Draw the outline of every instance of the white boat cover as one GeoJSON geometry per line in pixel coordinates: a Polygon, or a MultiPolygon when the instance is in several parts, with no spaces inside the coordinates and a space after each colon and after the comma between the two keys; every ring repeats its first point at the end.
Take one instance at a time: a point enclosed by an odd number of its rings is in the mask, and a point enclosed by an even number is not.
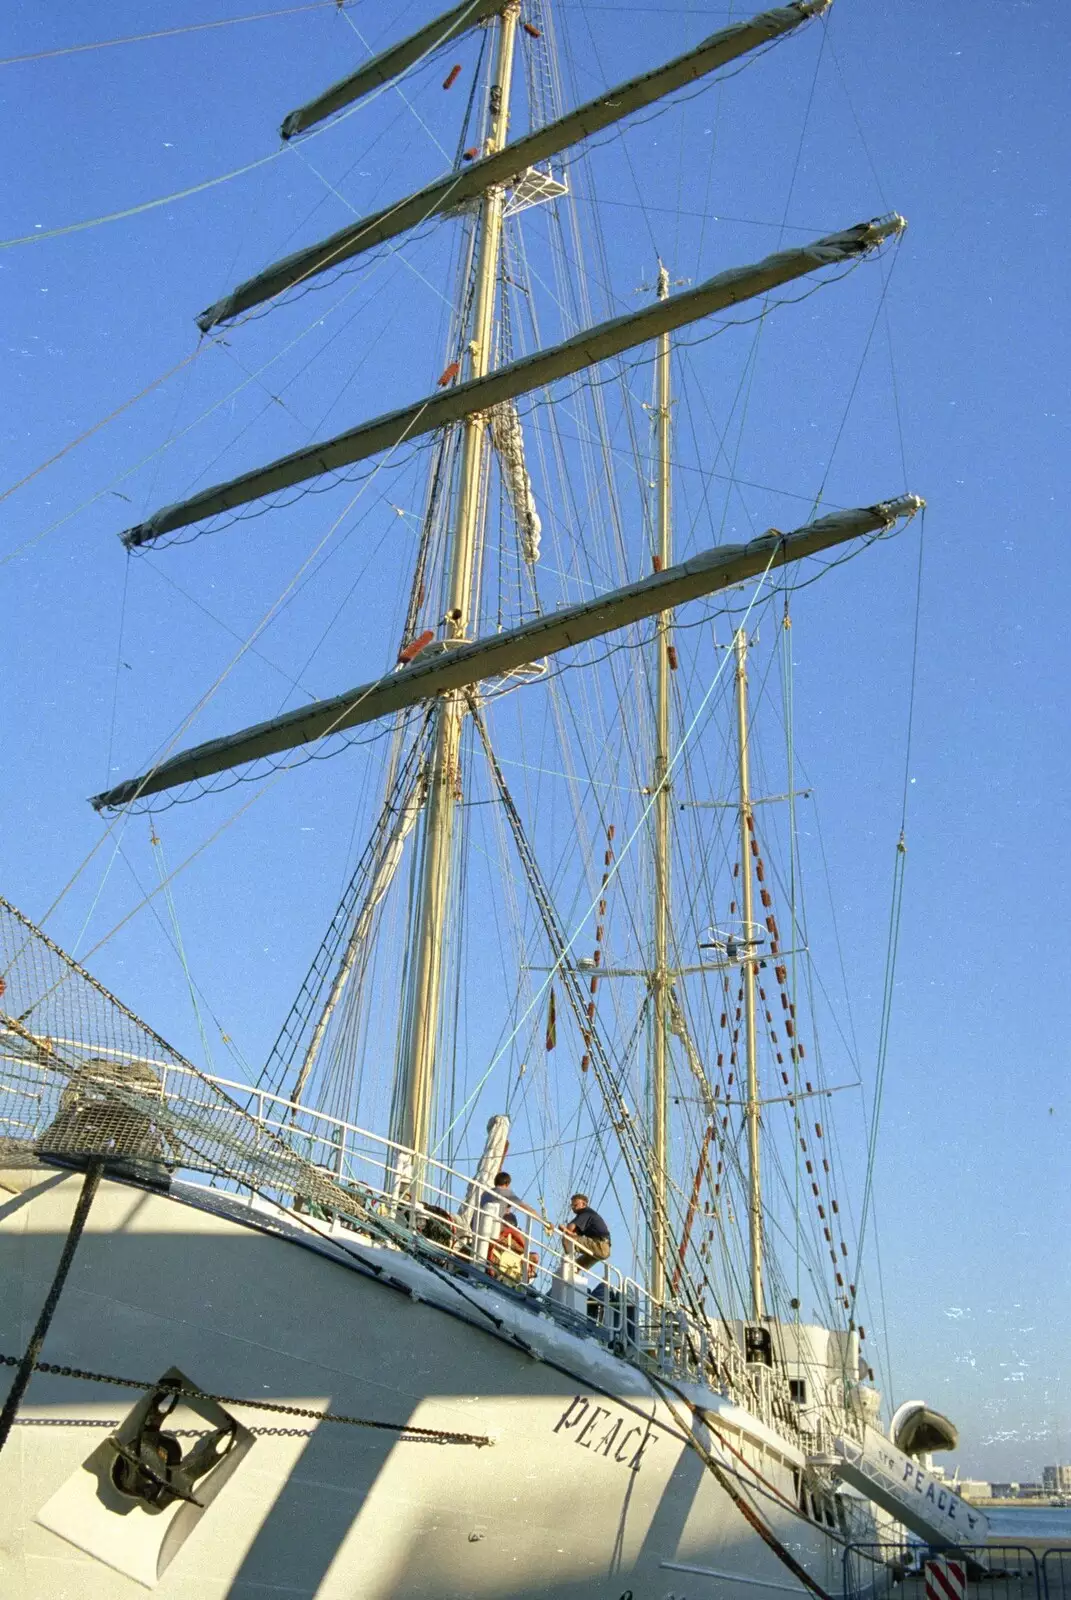
{"type": "Polygon", "coordinates": [[[889,1435],[899,1450],[913,1457],[938,1451],[957,1450],[959,1441],[958,1430],[950,1420],[921,1401],[904,1402],[897,1410],[891,1420],[889,1435]]]}

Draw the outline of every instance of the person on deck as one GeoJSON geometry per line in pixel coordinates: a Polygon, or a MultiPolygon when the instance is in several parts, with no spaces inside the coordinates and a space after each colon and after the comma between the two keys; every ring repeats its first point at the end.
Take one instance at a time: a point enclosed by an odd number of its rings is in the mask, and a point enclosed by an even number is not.
{"type": "Polygon", "coordinates": [[[597,1262],[608,1259],[611,1251],[611,1239],[610,1232],[604,1220],[590,1205],[588,1196],[582,1193],[572,1195],[570,1204],[574,1213],[572,1221],[564,1225],[562,1232],[576,1240],[576,1264],[582,1268],[589,1268],[597,1262]]]}
{"type": "Polygon", "coordinates": [[[488,1261],[500,1277],[520,1282],[525,1269],[526,1241],[518,1226],[518,1218],[514,1211],[506,1211],[497,1239],[489,1245],[488,1261]]]}
{"type": "Polygon", "coordinates": [[[512,1189],[510,1173],[501,1170],[495,1178],[493,1189],[483,1191],[480,1201],[480,1213],[487,1211],[500,1221],[504,1220],[507,1212],[515,1206],[527,1212],[534,1217],[538,1217],[538,1213],[525,1203],[512,1189]]]}
{"type": "Polygon", "coordinates": [[[539,1215],[512,1190],[510,1173],[501,1170],[494,1179],[493,1188],[484,1191],[480,1198],[476,1228],[475,1256],[479,1260],[487,1261],[498,1244],[500,1228],[511,1208],[515,1206],[534,1217],[539,1215]]]}
{"type": "Polygon", "coordinates": [[[520,1254],[524,1254],[526,1247],[524,1236],[519,1229],[518,1218],[515,1212],[507,1211],[504,1218],[500,1232],[499,1241],[503,1246],[520,1254]]]}

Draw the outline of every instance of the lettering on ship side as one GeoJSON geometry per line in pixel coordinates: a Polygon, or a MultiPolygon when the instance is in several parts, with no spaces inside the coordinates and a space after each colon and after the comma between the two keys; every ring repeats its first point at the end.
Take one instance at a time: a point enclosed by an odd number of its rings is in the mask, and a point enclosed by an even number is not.
{"type": "Polygon", "coordinates": [[[569,1436],[573,1443],[624,1466],[638,1473],[646,1452],[657,1439],[649,1423],[632,1423],[630,1417],[614,1417],[609,1408],[596,1404],[587,1397],[576,1395],[570,1402],[552,1430],[569,1436]]]}

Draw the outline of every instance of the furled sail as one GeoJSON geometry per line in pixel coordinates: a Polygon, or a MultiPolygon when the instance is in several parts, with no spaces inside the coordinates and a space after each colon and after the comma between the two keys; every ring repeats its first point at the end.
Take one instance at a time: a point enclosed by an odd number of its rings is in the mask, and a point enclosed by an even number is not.
{"type": "Polygon", "coordinates": [[[288,114],[281,127],[281,138],[288,140],[355,102],[382,85],[390,82],[446,43],[458,38],[502,10],[504,0],[464,0],[463,4],[436,19],[400,43],[380,53],[354,73],[337,82],[312,101],[288,114]]]}
{"type": "Polygon", "coordinates": [[[412,195],[350,225],[320,243],[295,252],[246,282],[203,312],[196,321],[204,332],[316,275],[446,212],[457,210],[493,185],[507,184],[533,166],[744,55],[770,43],[826,10],[832,0],[794,0],[793,4],[772,10],[712,35],[692,51],[647,74],[620,85],[579,108],[455,172],[451,172],[412,195]]]}
{"type": "Polygon", "coordinates": [[[163,510],[121,535],[126,548],[136,548],[178,528],[192,524],[395,447],[452,422],[518,397],[646,342],[666,332],[761,295],[808,274],[863,257],[901,233],[907,225],[903,217],[893,214],[864,222],[796,248],[775,253],[754,264],[722,272],[700,284],[636,312],[600,323],[568,340],[430,396],[328,440],[307,447],[163,510]]]}
{"type": "Polygon", "coordinates": [[[321,738],[415,704],[430,696],[502,675],[529,662],[589,640],[856,537],[887,530],[903,517],[912,517],[924,504],[917,496],[907,495],[869,507],[836,513],[788,534],[773,530],[743,545],[720,546],[627,586],[471,643],[458,645],[329,700],[321,701],[185,752],[93,798],[96,810],[110,809],[321,738]]]}
{"type": "Polygon", "coordinates": [[[493,408],[491,416],[492,439],[501,461],[525,561],[532,565],[539,560],[542,522],[536,508],[530,475],[527,470],[522,427],[518,411],[512,400],[493,408]]]}

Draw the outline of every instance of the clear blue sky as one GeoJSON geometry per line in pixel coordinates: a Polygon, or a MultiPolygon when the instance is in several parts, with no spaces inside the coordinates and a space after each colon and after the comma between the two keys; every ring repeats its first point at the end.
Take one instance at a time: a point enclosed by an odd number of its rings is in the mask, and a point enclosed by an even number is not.
{"type": "MultiPolygon", "coordinates": [[[[1067,126],[1071,57],[1065,11],[1052,0],[836,1],[824,43],[814,28],[723,88],[640,129],[605,158],[618,207],[607,223],[614,279],[602,304],[626,309],[658,249],[680,277],[711,272],[789,242],[895,207],[911,222],[887,295],[909,486],[928,498],[905,911],[876,1189],[894,1395],[928,1397],[961,1423],[965,1472],[1024,1478],[1071,1454],[1068,1016],[1062,912],[1068,893],[1067,610],[1071,573],[1064,504],[1071,441],[1067,126]]],[[[323,527],[323,511],[302,506],[128,567],[114,532],[183,492],[424,392],[438,375],[445,271],[434,240],[420,239],[383,278],[383,294],[307,374],[302,346],[286,363],[288,411],[255,383],[161,456],[154,453],[310,322],[316,303],[244,327],[0,504],[4,781],[0,789],[0,891],[40,916],[101,835],[84,797],[141,765],[226,663],[236,643],[198,605],[244,636],[323,527]],[[389,321],[401,295],[414,307],[411,326],[389,321]]],[[[128,219],[0,252],[6,327],[2,491],[192,352],[194,314],[244,275],[352,215],[308,162],[363,212],[442,170],[457,116],[434,71],[414,81],[411,110],[395,99],[241,178],[128,219]]],[[[271,155],[281,114],[355,63],[362,45],[344,18],[330,9],[0,67],[7,139],[2,230],[11,239],[135,206],[271,155]]],[[[818,792],[863,1061],[873,1074],[890,873],[898,826],[917,545],[912,537],[850,565],[801,598],[796,660],[800,748],[818,792]]],[[[175,890],[194,972],[251,1062],[261,1060],[331,909],[349,843],[358,770],[334,762],[280,783],[179,879],[175,890]]],[[[812,492],[822,473],[876,302],[850,283],[782,314],[750,417],[740,476],[812,492]]],[[[725,6],[575,3],[563,27],[574,88],[589,95],[724,24],[725,6]]],[[[84,6],[9,6],[0,51],[5,58],[246,13],[240,0],[84,6]]],[[[903,486],[883,324],[832,467],[829,498],[852,504],[903,486]]],[[[180,973],[152,919],[144,913],[93,959],[102,978],[191,1056],[202,1055],[180,973]]],[[[85,950],[139,898],[125,863],[104,848],[48,926],[85,950]]],[[[326,694],[380,671],[384,657],[373,606],[357,602],[302,680],[326,694]]],[[[198,738],[270,714],[288,688],[277,670],[250,663],[198,724],[198,738]]],[[[337,597],[333,578],[293,606],[291,635],[265,652],[297,675],[337,597]]],[[[235,809],[227,798],[170,812],[160,833],[174,865],[235,809]]],[[[373,46],[415,26],[437,8],[416,0],[393,13],[368,1],[347,14],[373,46]]],[[[349,587],[406,525],[380,502],[337,582],[349,587]]],[[[131,824],[128,855],[147,883],[154,874],[144,819],[131,824]]],[[[386,497],[419,511],[419,475],[403,469],[386,497]]]]}

